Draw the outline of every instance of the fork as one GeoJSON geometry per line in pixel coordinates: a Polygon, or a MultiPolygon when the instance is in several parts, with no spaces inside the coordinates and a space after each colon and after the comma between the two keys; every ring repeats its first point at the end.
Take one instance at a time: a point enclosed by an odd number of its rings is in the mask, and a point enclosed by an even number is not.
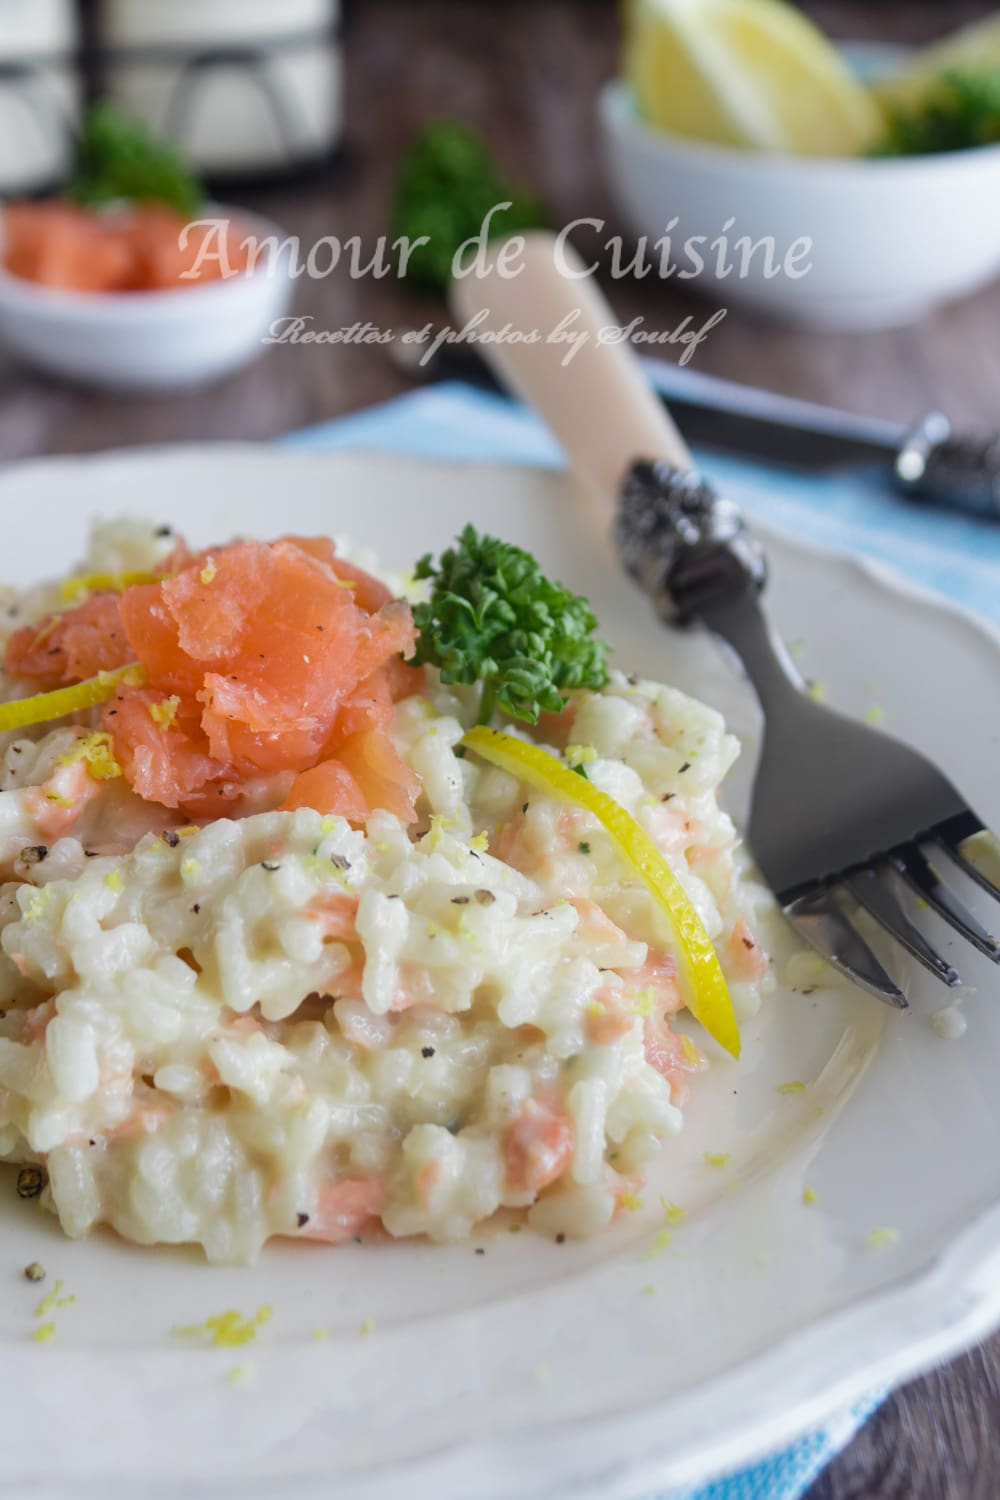
{"type": "Polygon", "coordinates": [[[897,892],[904,885],[990,961],[1000,964],[1000,942],[970,910],[948,877],[958,871],[1000,901],[1000,886],[992,881],[972,845],[996,841],[946,776],[925,757],[898,740],[814,701],[760,605],[767,574],[765,556],[735,506],[695,473],[683,442],[625,343],[615,342],[613,314],[576,255],[547,234],[527,236],[515,276],[491,263],[453,286],[452,302],[460,315],[501,338],[483,348],[500,375],[542,413],[561,442],[606,533],[609,529],[625,567],[651,598],[660,617],[671,626],[702,625],[722,639],[741,661],[763,707],[765,725],[746,836],[756,865],[798,933],[841,972],[891,1006],[905,1010],[908,1000],[857,927],[857,912],[864,911],[903,949],[950,988],[960,984],[959,974],[909,916],[897,892]],[[581,337],[567,363],[568,344],[548,337],[555,328],[581,337]],[[503,329],[540,336],[533,342],[501,337],[503,329]]]}

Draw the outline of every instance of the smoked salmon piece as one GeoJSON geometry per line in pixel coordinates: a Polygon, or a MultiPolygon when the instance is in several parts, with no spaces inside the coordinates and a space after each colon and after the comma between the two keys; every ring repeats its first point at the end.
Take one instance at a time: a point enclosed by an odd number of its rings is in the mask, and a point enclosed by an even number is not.
{"type": "Polygon", "coordinates": [[[184,218],[160,204],[135,205],[115,212],[98,212],[58,199],[37,202],[14,202],[3,210],[3,265],[10,274],[49,287],[79,292],[112,293],[175,290],[248,272],[249,262],[245,232],[233,223],[226,227],[224,245],[207,238],[218,234],[215,226],[190,226],[184,218]]]}
{"type": "Polygon", "coordinates": [[[290,811],[300,807],[310,807],[324,814],[342,816],[352,823],[362,823],[367,816],[371,805],[349,769],[336,760],[330,759],[298,774],[290,792],[283,805],[284,810],[290,811]]]}
{"type": "Polygon", "coordinates": [[[338,761],[349,769],[371,807],[385,808],[406,824],[414,820],[416,800],[420,791],[420,781],[398,754],[388,734],[383,730],[372,730],[350,737],[336,752],[338,761]]]}
{"type": "Polygon", "coordinates": [[[160,204],[137,205],[130,210],[123,228],[131,255],[131,279],[127,290],[163,290],[223,279],[225,275],[245,272],[250,262],[244,243],[246,232],[231,224],[227,226],[223,245],[217,243],[215,226],[190,225],[182,217],[160,204]],[[202,250],[209,251],[199,265],[202,250]]]}
{"type": "Polygon", "coordinates": [[[30,680],[42,690],[50,690],[94,676],[101,670],[114,670],[135,659],[128,642],[121,617],[119,596],[112,593],[95,593],[80,604],[62,613],[50,614],[37,624],[25,626],[10,637],[5,651],[3,667],[8,676],[30,680]]]}
{"type": "Polygon", "coordinates": [[[59,687],[138,661],[147,678],[141,686],[121,685],[102,715],[128,783],[141,797],[198,817],[218,816],[263,781],[285,808],[307,806],[360,823],[377,807],[411,822],[421,784],[394,747],[390,734],[394,701],[420,688],[423,673],[405,664],[416,643],[410,608],[377,580],[336,557],[332,541],[320,538],[284,538],[270,544],[240,542],[193,555],[181,542],[168,561],[169,572],[157,582],[132,585],[121,594],[95,593],[76,606],[16,633],[6,647],[5,671],[46,688],[59,687]]]}
{"type": "Polygon", "coordinates": [[[125,779],[143,799],[170,807],[178,807],[192,802],[211,783],[220,779],[220,767],[208,754],[196,702],[179,702],[171,722],[171,706],[160,689],[144,687],[122,690],[104,710],[103,726],[112,736],[125,779]]]}
{"type": "Polygon", "coordinates": [[[346,1244],[364,1231],[374,1227],[388,1199],[388,1193],[384,1182],[377,1178],[343,1180],[331,1183],[320,1190],[314,1214],[299,1228],[298,1237],[333,1245],[346,1244]]]}
{"type": "Polygon", "coordinates": [[[11,203],[3,211],[3,265],[12,275],[49,287],[74,291],[100,293],[121,290],[133,276],[133,252],[112,221],[60,200],[37,203],[11,203]]]}

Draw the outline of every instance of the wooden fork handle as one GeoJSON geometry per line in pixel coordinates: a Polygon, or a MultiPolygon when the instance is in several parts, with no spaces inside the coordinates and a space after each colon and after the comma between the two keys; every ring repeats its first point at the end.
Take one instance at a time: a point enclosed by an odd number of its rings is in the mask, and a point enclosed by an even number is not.
{"type": "Polygon", "coordinates": [[[692,459],[673,421],[648,384],[630,346],[616,339],[618,321],[578,254],[546,232],[528,235],[522,255],[510,257],[510,275],[503,275],[497,247],[490,246],[483,267],[453,282],[451,305],[464,327],[476,320],[475,333],[494,337],[478,346],[504,382],[543,417],[562,446],[605,536],[609,534],[624,476],[635,459],[665,461],[677,469],[691,469],[692,459]]]}

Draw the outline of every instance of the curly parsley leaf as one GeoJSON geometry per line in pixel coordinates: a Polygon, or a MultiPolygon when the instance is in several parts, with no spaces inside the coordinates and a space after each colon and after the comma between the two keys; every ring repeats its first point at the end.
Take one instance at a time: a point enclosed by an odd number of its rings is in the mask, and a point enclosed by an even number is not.
{"type": "Polygon", "coordinates": [[[396,176],[391,213],[393,237],[415,241],[426,235],[430,243],[415,246],[406,266],[406,279],[428,289],[443,291],[451,281],[454,256],[462,244],[479,233],[491,208],[508,201],[511,206],[491,216],[488,233],[491,239],[546,225],[546,217],[541,201],[507,182],[482,137],[460,123],[445,119],[430,123],[409,145],[396,176]]]}
{"type": "Polygon", "coordinates": [[[414,576],[433,583],[429,601],[415,605],[414,616],[419,632],[416,662],[438,666],[445,684],[482,685],[479,722],[488,724],[497,706],[512,717],[535,723],[542,712],[558,713],[565,705],[569,691],[602,688],[608,680],[606,644],[592,637],[598,622],[587,601],[545,577],[536,559],[527,551],[476,531],[470,524],[436,566],[429,554],[419,561],[414,576]]]}
{"type": "Polygon", "coordinates": [[[104,101],[93,106],[85,116],[79,140],[75,168],[66,189],[66,196],[86,207],[99,208],[113,202],[161,203],[187,219],[197,216],[205,200],[202,185],[180,149],[154,136],[145,126],[104,101]]]}
{"type": "Polygon", "coordinates": [[[935,80],[924,97],[913,105],[890,107],[888,131],[884,139],[876,145],[872,154],[878,156],[912,156],[971,149],[1000,141],[1000,71],[985,73],[951,71],[935,80]]]}

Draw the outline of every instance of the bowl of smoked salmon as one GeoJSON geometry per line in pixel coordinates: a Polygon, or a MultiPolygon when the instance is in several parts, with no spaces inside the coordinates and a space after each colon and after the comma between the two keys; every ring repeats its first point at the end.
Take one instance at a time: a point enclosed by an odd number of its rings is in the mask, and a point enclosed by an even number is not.
{"type": "Polygon", "coordinates": [[[249,214],[218,207],[205,208],[194,222],[160,203],[124,203],[97,210],[62,199],[7,204],[0,217],[0,341],[25,362],[60,378],[121,390],[162,389],[199,385],[225,376],[256,357],[273,323],[286,313],[292,284],[280,257],[256,257],[254,248],[281,240],[276,226],[249,214]]]}

